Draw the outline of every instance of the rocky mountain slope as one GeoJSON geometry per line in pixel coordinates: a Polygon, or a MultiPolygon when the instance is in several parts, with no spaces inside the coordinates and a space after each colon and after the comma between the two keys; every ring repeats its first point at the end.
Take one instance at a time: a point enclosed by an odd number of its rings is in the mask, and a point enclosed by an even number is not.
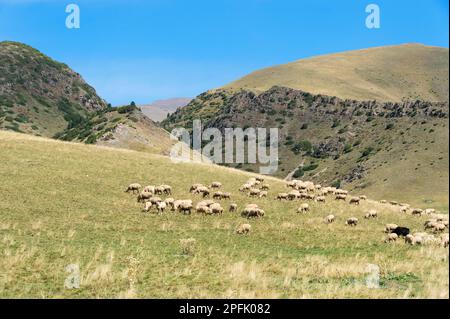
{"type": "Polygon", "coordinates": [[[259,92],[267,90],[274,86],[282,86],[301,90],[315,94],[322,94],[341,97],[345,99],[395,101],[400,101],[404,99],[417,99],[429,101],[441,101],[448,100],[449,71],[449,53],[448,48],[434,47],[417,44],[407,44],[395,46],[387,46],[339,53],[309,58],[256,71],[236,81],[225,86],[226,89],[244,89],[259,92]]]}
{"type": "MultiPolygon", "coordinates": [[[[279,167],[276,175],[280,177],[300,178],[366,192],[378,198],[410,200],[415,203],[432,202],[445,204],[448,200],[448,102],[407,101],[395,103],[387,102],[347,100],[323,95],[313,95],[309,93],[284,87],[275,87],[260,94],[243,90],[236,93],[224,89],[200,95],[186,107],[170,115],[163,125],[168,131],[177,126],[192,127],[192,119],[201,119],[204,127],[215,127],[223,130],[228,127],[274,127],[279,129],[279,167]],[[403,190],[406,184],[415,191],[403,190]]],[[[232,164],[233,167],[256,172],[259,164],[232,164]]]]}
{"type": "Polygon", "coordinates": [[[96,93],[94,89],[85,82],[79,74],[71,70],[67,65],[55,61],[36,50],[24,44],[13,42],[0,42],[0,128],[50,137],[68,127],[75,126],[90,113],[106,108],[106,104],[96,93]]]}
{"type": "Polygon", "coordinates": [[[155,101],[150,104],[146,105],[139,105],[139,107],[145,115],[154,121],[159,122],[165,119],[167,115],[173,113],[178,108],[186,106],[192,99],[190,98],[173,98],[171,99],[159,100],[155,101]]]}

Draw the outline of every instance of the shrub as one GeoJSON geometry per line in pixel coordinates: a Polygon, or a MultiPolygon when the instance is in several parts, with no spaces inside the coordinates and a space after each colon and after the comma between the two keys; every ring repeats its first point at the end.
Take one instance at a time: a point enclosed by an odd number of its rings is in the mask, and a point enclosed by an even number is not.
{"type": "Polygon", "coordinates": [[[394,123],[391,123],[387,124],[385,128],[386,130],[390,130],[390,129],[394,128],[395,124],[394,126],[394,123]]]}

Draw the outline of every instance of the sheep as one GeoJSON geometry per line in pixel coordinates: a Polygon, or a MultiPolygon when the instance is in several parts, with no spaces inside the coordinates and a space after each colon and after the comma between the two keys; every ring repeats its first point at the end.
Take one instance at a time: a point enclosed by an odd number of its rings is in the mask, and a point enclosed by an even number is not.
{"type": "Polygon", "coordinates": [[[151,209],[153,205],[151,202],[145,202],[144,208],[143,211],[145,212],[149,212],[151,209]]]}
{"type": "Polygon", "coordinates": [[[410,235],[410,229],[406,227],[400,227],[400,226],[396,228],[391,231],[391,233],[395,233],[399,236],[403,236],[404,237],[408,235],[409,233],[410,235]]]}
{"type": "Polygon", "coordinates": [[[210,209],[212,214],[221,214],[219,215],[223,214],[223,209],[220,204],[216,203],[212,204],[209,208],[210,209]]]}
{"type": "Polygon", "coordinates": [[[405,243],[412,245],[414,245],[416,243],[415,238],[413,235],[409,234],[406,236],[405,237],[405,243]]]}
{"type": "Polygon", "coordinates": [[[212,197],[214,198],[212,199],[222,199],[222,197],[223,193],[220,191],[216,192],[215,192],[212,197]]]}
{"type": "Polygon", "coordinates": [[[264,198],[262,197],[266,198],[268,196],[268,192],[266,191],[261,191],[259,195],[260,198],[264,198]]]}
{"type": "Polygon", "coordinates": [[[249,197],[258,197],[260,194],[260,190],[255,188],[251,188],[248,194],[249,197]]]}
{"type": "Polygon", "coordinates": [[[385,227],[385,233],[391,233],[392,231],[398,227],[398,225],[396,224],[392,224],[392,223],[390,224],[386,224],[385,227]]]}
{"type": "Polygon", "coordinates": [[[288,194],[286,193],[279,193],[277,196],[277,200],[287,200],[288,198],[288,194]]]}
{"type": "Polygon", "coordinates": [[[351,204],[359,205],[360,203],[360,199],[356,197],[352,197],[349,202],[351,204]]]}
{"type": "Polygon", "coordinates": [[[191,186],[189,191],[191,192],[189,193],[193,193],[200,187],[205,187],[201,184],[198,183],[194,184],[191,186]]]}
{"type": "Polygon", "coordinates": [[[399,238],[397,234],[393,233],[389,233],[386,238],[385,240],[386,244],[388,242],[394,242],[399,238]]]}
{"type": "Polygon", "coordinates": [[[243,185],[239,188],[240,193],[241,192],[244,192],[249,190],[254,186],[252,185],[247,183],[243,185]]]}
{"type": "Polygon", "coordinates": [[[137,202],[144,202],[145,200],[149,200],[151,197],[152,199],[153,193],[145,192],[144,191],[140,193],[137,198],[137,202]]]}
{"type": "Polygon", "coordinates": [[[200,186],[196,188],[193,193],[196,194],[201,194],[203,197],[204,198],[209,196],[210,194],[210,192],[208,188],[204,186],[200,186]]]}
{"type": "Polygon", "coordinates": [[[170,206],[172,211],[174,210],[174,205],[175,199],[171,198],[167,198],[163,201],[165,202],[167,206],[170,206]]]}
{"type": "Polygon", "coordinates": [[[317,196],[316,198],[316,202],[322,202],[322,203],[326,202],[326,200],[325,196],[317,196]]]}
{"type": "Polygon", "coordinates": [[[233,203],[234,204],[230,204],[229,211],[230,212],[236,212],[238,207],[237,204],[233,203]]]}
{"type": "Polygon", "coordinates": [[[241,215],[244,217],[251,218],[255,217],[253,218],[263,217],[265,214],[266,213],[255,204],[251,204],[246,206],[241,215]]]}
{"type": "Polygon", "coordinates": [[[185,214],[186,212],[191,215],[191,211],[193,207],[192,200],[178,200],[174,202],[174,207],[176,210],[185,214]]]}
{"type": "Polygon", "coordinates": [[[265,179],[262,177],[257,177],[255,178],[257,182],[263,183],[265,179]]]}
{"type": "Polygon", "coordinates": [[[200,202],[196,205],[199,206],[206,206],[208,207],[215,203],[213,200],[204,200],[200,202]]]}
{"type": "Polygon", "coordinates": [[[155,186],[155,190],[154,193],[158,195],[163,195],[165,188],[161,186],[157,186],[156,188],[155,186]]]}
{"type": "Polygon", "coordinates": [[[196,207],[196,211],[197,213],[201,213],[207,215],[211,214],[211,209],[207,206],[199,205],[201,206],[197,205],[196,207]]]}
{"type": "Polygon", "coordinates": [[[295,199],[300,197],[301,193],[300,192],[296,190],[293,190],[289,192],[288,195],[288,200],[292,200],[291,201],[295,199]]]}
{"type": "Polygon", "coordinates": [[[346,222],[346,225],[349,226],[357,226],[358,222],[358,218],[354,217],[350,217],[352,218],[348,218],[346,222]]]}
{"type": "Polygon", "coordinates": [[[129,193],[130,191],[134,194],[136,191],[138,194],[142,186],[140,184],[136,183],[133,183],[129,185],[125,191],[125,192],[129,193]]]}
{"type": "Polygon", "coordinates": [[[329,224],[333,223],[335,220],[335,216],[331,214],[329,215],[325,218],[325,222],[329,224]]]}
{"type": "Polygon", "coordinates": [[[436,211],[435,209],[429,208],[427,210],[426,208],[424,212],[426,215],[430,215],[435,213],[436,211]]]}
{"type": "Polygon", "coordinates": [[[155,186],[151,185],[147,185],[149,186],[144,187],[143,192],[154,193],[155,191],[155,186]]]}
{"type": "Polygon", "coordinates": [[[270,189],[270,186],[267,184],[262,184],[261,186],[261,190],[266,190],[266,191],[270,189]]]}
{"type": "Polygon", "coordinates": [[[159,214],[162,214],[166,208],[167,206],[167,205],[164,201],[160,201],[162,202],[158,202],[156,205],[156,209],[157,208],[159,214]]]}
{"type": "Polygon", "coordinates": [[[408,209],[406,206],[400,206],[400,212],[403,213],[407,213],[408,209]]]}
{"type": "Polygon", "coordinates": [[[335,198],[335,200],[341,200],[346,201],[347,196],[345,195],[336,195],[335,198]]]}
{"type": "Polygon", "coordinates": [[[389,203],[393,206],[397,206],[400,204],[396,201],[390,201],[389,203]]]}
{"type": "Polygon", "coordinates": [[[441,223],[436,223],[432,226],[435,226],[432,228],[434,232],[441,232],[445,230],[446,228],[445,224],[441,223]]]}
{"type": "Polygon", "coordinates": [[[424,224],[424,228],[425,230],[429,229],[433,229],[438,222],[436,221],[438,220],[432,219],[431,220],[427,220],[424,224]]]}
{"type": "Polygon", "coordinates": [[[309,204],[305,203],[304,203],[297,209],[297,213],[305,213],[309,211],[310,211],[310,209],[309,204]]]}
{"type": "Polygon", "coordinates": [[[210,188],[215,189],[221,188],[222,186],[223,185],[219,182],[213,182],[212,184],[211,182],[210,188]]]}
{"type": "Polygon", "coordinates": [[[315,199],[315,195],[311,194],[304,193],[300,193],[300,198],[303,199],[309,200],[313,200],[315,199]]]}
{"type": "Polygon", "coordinates": [[[360,195],[359,198],[361,200],[367,200],[367,196],[363,195],[360,195]]]}
{"type": "Polygon", "coordinates": [[[379,202],[382,204],[386,204],[388,202],[385,200],[380,200],[379,202]]]}
{"type": "Polygon", "coordinates": [[[377,218],[378,216],[378,212],[375,210],[370,210],[370,211],[366,213],[365,218],[368,219],[373,218],[377,218]]]}
{"type": "Polygon", "coordinates": [[[441,245],[445,248],[447,248],[449,245],[449,234],[447,233],[442,235],[441,236],[441,245]]]}
{"type": "Polygon", "coordinates": [[[236,229],[236,233],[241,235],[248,234],[251,230],[251,225],[249,224],[242,224],[236,229]]]}
{"type": "Polygon", "coordinates": [[[162,185],[160,186],[162,189],[164,194],[167,195],[172,195],[172,187],[169,185],[162,185]]]}
{"type": "Polygon", "coordinates": [[[411,213],[413,214],[411,215],[414,215],[421,216],[423,212],[423,210],[421,209],[413,209],[411,213]]]}

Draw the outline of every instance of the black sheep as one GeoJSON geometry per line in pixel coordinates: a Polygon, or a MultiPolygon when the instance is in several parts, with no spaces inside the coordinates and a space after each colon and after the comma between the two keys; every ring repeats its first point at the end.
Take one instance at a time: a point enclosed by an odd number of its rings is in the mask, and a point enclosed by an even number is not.
{"type": "Polygon", "coordinates": [[[405,227],[398,227],[396,228],[391,232],[397,234],[399,237],[402,236],[404,237],[408,235],[409,233],[410,235],[410,229],[405,227]]]}

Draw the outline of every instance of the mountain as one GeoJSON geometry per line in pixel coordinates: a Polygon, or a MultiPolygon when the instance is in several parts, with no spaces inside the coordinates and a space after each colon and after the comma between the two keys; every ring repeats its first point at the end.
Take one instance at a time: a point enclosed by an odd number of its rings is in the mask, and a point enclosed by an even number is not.
{"type": "Polygon", "coordinates": [[[270,186],[268,198],[251,198],[237,189],[254,174],[213,165],[184,163],[174,164],[169,158],[143,152],[134,152],[76,143],[70,143],[0,130],[0,220],[2,256],[0,260],[0,298],[236,298],[240,299],[251,298],[448,298],[448,249],[432,243],[426,246],[412,246],[399,239],[396,243],[383,243],[385,223],[394,223],[410,228],[412,233],[423,232],[423,223],[431,217],[399,213],[399,206],[383,205],[369,199],[355,206],[328,196],[325,203],[309,201],[310,212],[301,214],[296,212],[303,200],[279,201],[273,198],[288,189],[283,181],[269,177],[264,178],[270,186]],[[137,182],[143,185],[170,184],[175,199],[192,199],[195,207],[203,198],[188,191],[193,182],[208,185],[215,180],[222,182],[222,191],[231,192],[232,200],[218,201],[225,210],[224,214],[208,216],[195,213],[185,215],[167,210],[159,216],[154,209],[147,213],[142,212],[144,204],[136,202],[136,196],[123,192],[129,184],[137,182]],[[380,289],[369,289],[364,286],[368,263],[380,264],[380,289]],[[74,265],[80,270],[80,289],[64,288],[68,265],[74,265]],[[239,215],[248,203],[254,203],[266,211],[264,218],[248,220],[239,215]],[[249,235],[237,235],[234,230],[243,223],[252,225],[249,235]],[[347,227],[344,222],[351,216],[360,218],[357,227],[347,227]],[[364,214],[372,208],[379,212],[379,218],[365,219],[364,214]],[[336,215],[336,221],[329,225],[323,221],[328,214],[336,215]],[[229,203],[238,204],[238,212],[228,212],[229,203]]]}
{"type": "Polygon", "coordinates": [[[223,87],[225,89],[243,89],[258,92],[266,91],[274,86],[282,86],[305,91],[314,94],[321,94],[340,97],[344,99],[394,101],[400,101],[404,99],[417,99],[429,101],[448,101],[449,69],[449,53],[448,48],[435,47],[416,44],[406,44],[404,45],[379,47],[333,54],[303,59],[290,63],[267,68],[254,72],[242,78],[223,87]]]}
{"type": "Polygon", "coordinates": [[[165,119],[167,115],[173,113],[178,108],[186,106],[193,98],[171,98],[173,99],[158,100],[148,105],[141,105],[139,106],[143,113],[148,117],[154,121],[159,122],[165,119]]]}
{"type": "Polygon", "coordinates": [[[91,113],[105,108],[106,104],[96,93],[94,89],[84,81],[80,75],[70,69],[67,65],[55,61],[33,48],[24,44],[6,41],[8,42],[0,42],[0,128],[50,137],[68,127],[76,125],[86,116],[91,113]]]}
{"type": "MultiPolygon", "coordinates": [[[[276,176],[289,179],[298,178],[366,193],[376,199],[401,200],[418,205],[426,203],[439,208],[448,208],[449,155],[448,94],[448,69],[448,50],[416,45],[405,45],[396,47],[378,48],[309,59],[286,66],[274,67],[273,71],[264,70],[255,73],[224,88],[212,90],[196,97],[185,107],[168,116],[161,124],[168,131],[179,126],[192,129],[192,119],[201,119],[204,127],[229,128],[263,127],[279,129],[279,164],[276,176]],[[374,98],[371,90],[360,90],[370,77],[364,72],[358,74],[367,80],[353,77],[354,81],[340,82],[343,76],[353,74],[363,66],[371,74],[387,75],[385,80],[376,82],[384,87],[383,94],[398,101],[386,101],[374,98]],[[263,83],[257,80],[265,80],[265,85],[289,83],[295,74],[300,75],[296,84],[306,83],[311,92],[283,86],[274,86],[268,89],[262,85],[256,89],[247,89],[245,83],[263,83]],[[311,83],[304,82],[303,72],[293,72],[315,64],[314,76],[309,77],[311,83]],[[412,99],[407,93],[408,88],[414,89],[422,99],[412,99]],[[316,93],[324,91],[340,93],[336,96],[316,93]],[[424,91],[425,82],[432,88],[424,91]],[[361,99],[345,98],[347,94],[361,99]],[[324,81],[317,82],[319,73],[324,81]],[[404,61],[400,61],[400,52],[404,61]],[[382,64],[381,55],[385,60],[382,64]]],[[[234,168],[257,172],[259,164],[229,164],[234,168]]]]}
{"type": "Polygon", "coordinates": [[[27,45],[14,42],[0,42],[0,129],[58,138],[67,141],[73,141],[167,154],[172,142],[167,132],[157,126],[153,121],[148,118],[135,106],[127,106],[116,108],[112,108],[102,99],[97,95],[95,90],[83,80],[81,76],[66,65],[53,60],[47,56],[27,45]]]}

